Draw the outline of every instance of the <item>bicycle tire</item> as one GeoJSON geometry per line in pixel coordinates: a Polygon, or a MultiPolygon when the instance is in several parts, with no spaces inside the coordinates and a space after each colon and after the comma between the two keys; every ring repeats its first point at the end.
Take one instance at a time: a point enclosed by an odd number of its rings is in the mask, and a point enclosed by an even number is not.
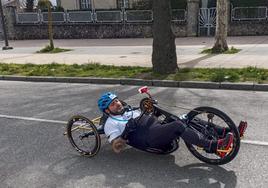
{"type": "Polygon", "coordinates": [[[92,157],[96,155],[99,151],[100,150],[101,142],[100,136],[94,123],[87,118],[83,116],[79,115],[73,115],[69,120],[67,124],[67,136],[71,144],[80,154],[88,157],[92,157]],[[79,138],[84,146],[83,141],[84,137],[93,138],[94,143],[90,143],[89,141],[89,144],[93,144],[93,147],[91,148],[87,147],[83,148],[77,143],[76,138],[74,138],[74,133],[78,131],[77,130],[81,129],[84,130],[83,134],[81,134],[80,133],[79,138]],[[81,122],[85,124],[86,126],[78,128],[74,127],[76,122],[77,124],[81,123],[81,122]]]}
{"type": "Polygon", "coordinates": [[[240,146],[240,138],[238,130],[231,118],[223,112],[215,108],[211,107],[198,107],[191,111],[187,114],[187,122],[189,123],[198,115],[205,112],[208,113],[215,115],[222,119],[230,129],[234,136],[233,148],[230,153],[223,157],[224,158],[212,159],[204,156],[191,144],[185,142],[186,145],[188,149],[195,157],[204,162],[209,164],[216,165],[222,165],[228,163],[234,159],[238,153],[240,146]]]}

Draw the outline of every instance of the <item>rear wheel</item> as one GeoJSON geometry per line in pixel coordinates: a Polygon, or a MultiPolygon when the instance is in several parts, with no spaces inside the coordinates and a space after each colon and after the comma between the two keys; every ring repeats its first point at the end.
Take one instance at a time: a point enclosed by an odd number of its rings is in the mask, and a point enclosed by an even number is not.
{"type": "Polygon", "coordinates": [[[68,121],[67,128],[67,135],[70,142],[75,149],[81,154],[90,157],[92,157],[97,154],[100,149],[101,143],[100,135],[99,134],[95,125],[87,118],[79,115],[75,115],[68,121]]]}
{"type": "Polygon", "coordinates": [[[236,156],[239,150],[240,146],[240,139],[238,131],[234,123],[229,116],[228,116],[223,112],[217,109],[210,107],[198,107],[187,114],[187,123],[189,127],[193,129],[202,133],[207,139],[216,140],[225,136],[226,132],[232,132],[234,136],[234,140],[230,150],[227,154],[219,153],[215,154],[205,150],[204,148],[200,148],[194,145],[187,143],[186,144],[187,147],[192,154],[200,160],[207,163],[215,165],[220,165],[225,164],[233,160],[236,156]],[[219,130],[226,130],[223,132],[219,132],[219,130]]]}

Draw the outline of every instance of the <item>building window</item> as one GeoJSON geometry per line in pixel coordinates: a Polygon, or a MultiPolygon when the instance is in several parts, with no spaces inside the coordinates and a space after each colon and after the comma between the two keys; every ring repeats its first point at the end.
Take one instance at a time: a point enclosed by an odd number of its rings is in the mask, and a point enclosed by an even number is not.
{"type": "Polygon", "coordinates": [[[126,7],[124,8],[129,8],[129,0],[117,0],[117,8],[119,8],[120,9],[126,7]]]}
{"type": "Polygon", "coordinates": [[[91,0],[80,0],[81,9],[91,9],[91,0]]]}

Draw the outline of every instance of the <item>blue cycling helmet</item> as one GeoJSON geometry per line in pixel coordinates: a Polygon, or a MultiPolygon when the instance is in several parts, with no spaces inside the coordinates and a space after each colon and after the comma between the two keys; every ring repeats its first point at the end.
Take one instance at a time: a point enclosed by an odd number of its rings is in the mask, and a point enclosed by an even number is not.
{"type": "Polygon", "coordinates": [[[118,97],[114,94],[110,92],[106,92],[108,93],[104,93],[99,99],[98,102],[98,106],[100,110],[100,111],[104,112],[115,98],[116,98],[118,97]]]}

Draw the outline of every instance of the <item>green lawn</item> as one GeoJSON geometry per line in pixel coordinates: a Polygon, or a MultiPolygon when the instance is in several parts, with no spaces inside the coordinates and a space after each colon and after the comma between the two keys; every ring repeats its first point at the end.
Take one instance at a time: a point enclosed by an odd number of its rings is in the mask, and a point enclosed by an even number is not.
{"type": "Polygon", "coordinates": [[[206,81],[221,82],[225,81],[232,82],[249,82],[268,83],[268,69],[260,69],[253,67],[251,67],[240,69],[208,68],[184,68],[179,70],[176,74],[163,75],[153,74],[151,68],[141,67],[117,66],[112,66],[96,64],[85,64],[81,65],[75,64],[72,65],[58,64],[55,63],[42,65],[26,64],[8,64],[0,63],[0,75],[11,75],[34,76],[50,76],[73,77],[95,77],[118,78],[132,78],[168,80],[185,81],[206,81]]]}
{"type": "MultiPolygon", "coordinates": [[[[241,51],[241,49],[237,49],[232,46],[232,47],[227,50],[227,51],[220,53],[223,54],[233,54],[237,53],[241,51]]],[[[212,48],[208,49],[206,49],[201,52],[201,54],[221,54],[219,53],[214,53],[212,48]]]]}

